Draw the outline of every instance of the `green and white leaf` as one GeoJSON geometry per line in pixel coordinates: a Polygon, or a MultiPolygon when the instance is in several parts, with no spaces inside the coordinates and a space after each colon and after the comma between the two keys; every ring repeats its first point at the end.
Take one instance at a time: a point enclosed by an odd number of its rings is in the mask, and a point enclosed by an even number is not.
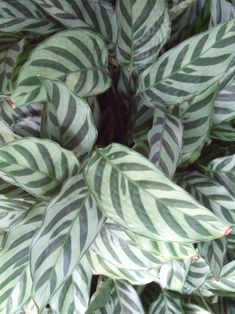
{"type": "Polygon", "coordinates": [[[47,138],[59,143],[63,147],[69,150],[73,150],[77,157],[81,158],[90,152],[96,140],[97,132],[92,119],[92,114],[87,102],[72,92],[62,83],[46,79],[42,81],[48,97],[48,101],[44,107],[42,115],[41,134],[42,137],[47,138]]]}
{"type": "Polygon", "coordinates": [[[62,188],[60,193],[49,203],[46,210],[42,226],[36,235],[33,240],[31,251],[31,270],[33,282],[33,296],[41,310],[44,308],[51,297],[56,291],[72,273],[75,268],[86,251],[90,246],[97,235],[104,221],[104,217],[97,207],[89,193],[81,173],[68,179],[62,188]]]}
{"type": "Polygon", "coordinates": [[[11,129],[7,126],[7,124],[1,121],[0,122],[0,146],[12,141],[16,139],[17,139],[17,135],[13,133],[11,129]]]}
{"type": "Polygon", "coordinates": [[[13,141],[0,147],[0,174],[4,176],[4,181],[6,178],[8,182],[17,185],[31,194],[43,200],[48,200],[59,192],[63,182],[68,178],[78,173],[79,163],[74,154],[71,152],[61,148],[58,144],[49,140],[32,138],[25,138],[13,141]]]}
{"type": "Polygon", "coordinates": [[[145,138],[148,132],[152,126],[153,124],[154,109],[152,108],[147,107],[146,104],[139,100],[138,102],[133,104],[135,107],[135,118],[133,122],[134,125],[133,130],[133,139],[135,142],[144,137],[145,138]]]}
{"type": "Polygon", "coordinates": [[[3,248],[0,252],[0,312],[3,313],[10,314],[9,310],[14,303],[17,302],[18,308],[26,302],[27,302],[31,295],[31,278],[29,275],[29,252],[32,238],[41,225],[45,207],[45,203],[40,203],[29,210],[23,220],[13,226],[5,238],[3,248]],[[12,305],[12,296],[16,293],[16,289],[19,294],[16,301],[15,299],[12,305]]]}
{"type": "Polygon", "coordinates": [[[164,290],[157,299],[157,300],[153,302],[150,306],[150,308],[148,314],[159,314],[163,313],[180,314],[184,313],[183,310],[181,300],[179,296],[170,291],[164,290]]]}
{"type": "Polygon", "coordinates": [[[231,156],[227,156],[215,159],[209,163],[205,170],[207,171],[208,175],[230,191],[230,192],[235,198],[235,155],[229,155],[231,156]]]}
{"type": "Polygon", "coordinates": [[[93,155],[89,161],[84,171],[85,179],[89,189],[103,213],[125,229],[154,240],[170,241],[187,243],[212,239],[222,237],[227,230],[228,226],[221,221],[213,214],[194,200],[191,196],[171,181],[149,161],[141,155],[126,147],[119,144],[112,144],[103,149],[98,149],[93,155]]]}
{"type": "Polygon", "coordinates": [[[227,1],[225,0],[214,0],[210,2],[211,6],[210,11],[211,9],[211,15],[210,26],[214,26],[218,24],[226,21],[231,19],[235,17],[235,9],[233,5],[227,1]]]}
{"type": "Polygon", "coordinates": [[[164,108],[159,107],[154,110],[153,126],[148,133],[148,140],[150,147],[150,153],[149,158],[152,163],[169,177],[172,178],[175,172],[177,166],[181,157],[181,153],[183,132],[181,121],[176,117],[167,112],[164,108]]]}
{"type": "Polygon", "coordinates": [[[220,277],[220,273],[223,266],[227,247],[227,241],[228,241],[227,237],[222,237],[224,238],[217,239],[212,241],[202,242],[198,244],[198,247],[199,255],[204,258],[210,267],[210,269],[215,278],[219,278],[220,277]]]}
{"type": "Polygon", "coordinates": [[[65,313],[69,313],[84,314],[88,306],[89,301],[90,297],[90,288],[91,284],[92,276],[89,266],[85,263],[83,259],[82,259],[78,266],[74,270],[72,274],[63,284],[56,292],[50,301],[50,306],[54,313],[58,314],[65,313]]]}
{"type": "Polygon", "coordinates": [[[35,4],[30,0],[19,1],[11,0],[1,0],[0,7],[0,28],[2,32],[17,33],[24,31],[39,34],[50,34],[57,31],[61,28],[54,20],[48,18],[48,16],[35,4]]]}
{"type": "Polygon", "coordinates": [[[235,55],[235,45],[234,41],[235,31],[235,21],[234,19],[217,26],[205,32],[191,38],[163,54],[153,65],[141,73],[140,78],[139,94],[141,98],[150,103],[155,102],[159,104],[179,104],[186,100],[190,99],[197,94],[201,93],[214,83],[220,79],[226,72],[235,55]]]}
{"type": "MultiPolygon", "coordinates": [[[[110,292],[109,293],[109,298],[107,302],[104,306],[100,307],[95,311],[91,314],[103,314],[116,313],[120,313],[120,305],[118,301],[117,289],[116,291],[115,286],[112,282],[112,288],[110,292]]],[[[103,298],[104,302],[105,301],[104,298],[103,298]]],[[[87,312],[86,314],[88,314],[87,312]]]]}
{"type": "Polygon", "coordinates": [[[161,265],[165,262],[169,260],[169,258],[162,256],[157,256],[143,249],[139,248],[135,242],[116,224],[109,220],[109,221],[105,223],[97,237],[92,244],[90,248],[93,251],[103,259],[106,261],[115,265],[119,268],[124,268],[128,270],[145,270],[151,268],[155,268],[161,265]]]}
{"type": "Polygon", "coordinates": [[[32,0],[44,10],[51,16],[67,28],[87,28],[92,29],[97,32],[102,34],[111,45],[110,49],[113,49],[113,44],[117,43],[116,42],[117,36],[117,26],[115,9],[109,1],[101,0],[76,0],[72,2],[69,0],[61,0],[57,1],[49,0],[32,0]]]}
{"type": "Polygon", "coordinates": [[[228,122],[228,123],[217,124],[212,126],[210,134],[210,138],[225,141],[231,142],[235,141],[235,126],[231,123],[228,122]]]}
{"type": "Polygon", "coordinates": [[[119,0],[117,3],[117,21],[119,29],[116,50],[117,59],[121,65],[127,67],[130,71],[134,68],[142,68],[153,63],[156,60],[161,49],[169,37],[170,31],[170,24],[167,7],[165,1],[166,0],[153,0],[145,1],[139,0],[135,1],[127,0],[119,0]]]}
{"type": "Polygon", "coordinates": [[[196,1],[197,0],[183,0],[181,1],[177,1],[180,3],[175,4],[169,11],[170,16],[172,20],[177,18],[180,15],[187,9],[193,5],[196,1]]]}
{"type": "Polygon", "coordinates": [[[188,303],[184,303],[182,304],[183,306],[183,313],[188,314],[210,314],[212,313],[207,310],[196,304],[188,303]]]}
{"type": "Polygon", "coordinates": [[[15,89],[12,95],[12,99],[18,107],[30,103],[44,101],[47,99],[45,89],[40,82],[39,77],[63,81],[70,89],[81,96],[90,96],[100,94],[110,87],[110,80],[107,68],[108,56],[108,52],[103,38],[98,34],[88,30],[80,29],[75,30],[69,30],[58,33],[50,37],[34,49],[28,60],[22,68],[17,79],[15,89]]]}
{"type": "Polygon", "coordinates": [[[207,176],[195,171],[191,172],[181,176],[178,181],[178,184],[188,191],[194,197],[202,204],[213,212],[217,217],[231,225],[235,225],[235,210],[234,205],[235,199],[224,186],[221,185],[214,180],[207,176]]]}
{"type": "MultiPolygon", "coordinates": [[[[12,88],[12,74],[17,61],[18,56],[21,54],[25,43],[25,39],[24,38],[20,40],[12,43],[9,43],[8,47],[3,50],[1,47],[0,51],[0,88],[1,94],[8,94],[11,92],[12,88]]],[[[0,5],[0,11],[1,9],[1,3],[0,5]]],[[[1,22],[1,16],[0,18],[0,24],[1,22]]]]}

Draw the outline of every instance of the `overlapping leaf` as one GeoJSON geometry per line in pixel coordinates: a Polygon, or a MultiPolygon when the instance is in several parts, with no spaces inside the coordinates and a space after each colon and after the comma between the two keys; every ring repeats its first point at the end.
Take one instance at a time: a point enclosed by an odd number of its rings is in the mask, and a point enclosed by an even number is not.
{"type": "Polygon", "coordinates": [[[196,304],[188,303],[183,303],[183,310],[185,314],[210,314],[212,313],[207,310],[196,304]]]}
{"type": "Polygon", "coordinates": [[[143,72],[140,76],[140,83],[139,92],[141,97],[150,103],[154,101],[160,104],[178,104],[193,97],[193,96],[202,92],[219,79],[226,71],[235,55],[235,45],[234,41],[235,31],[235,21],[234,19],[217,26],[208,31],[191,38],[185,41],[179,45],[168,51],[159,58],[157,62],[143,72]]]}
{"type": "Polygon", "coordinates": [[[50,306],[54,313],[58,314],[65,313],[69,313],[84,314],[88,306],[90,295],[90,288],[92,276],[91,272],[88,265],[82,259],[79,264],[74,270],[72,274],[56,292],[50,301],[50,306]]]}
{"type": "Polygon", "coordinates": [[[0,312],[8,314],[11,313],[11,308],[16,301],[19,308],[23,304],[31,297],[31,279],[29,273],[29,251],[32,239],[32,238],[41,225],[45,204],[42,203],[35,206],[30,210],[28,212],[24,219],[22,220],[13,227],[4,239],[4,244],[3,249],[0,253],[0,312]],[[21,289],[17,299],[13,300],[11,298],[12,294],[15,294],[15,289],[21,289]]]}
{"type": "Polygon", "coordinates": [[[1,0],[0,7],[0,27],[1,31],[17,33],[21,31],[28,31],[39,34],[49,34],[59,30],[60,28],[56,22],[48,18],[48,16],[36,5],[32,1],[28,0],[21,1],[9,0],[1,0]]]}
{"type": "Polygon", "coordinates": [[[43,80],[43,84],[46,90],[48,97],[48,101],[44,108],[42,116],[41,135],[42,137],[49,138],[59,143],[63,147],[69,150],[73,150],[77,157],[82,157],[91,151],[92,148],[97,136],[97,132],[92,120],[92,116],[91,111],[86,101],[76,95],[71,91],[62,83],[49,80],[43,80]]]}
{"type": "Polygon", "coordinates": [[[10,142],[16,139],[17,138],[16,134],[14,134],[10,128],[3,122],[0,121],[0,146],[5,144],[6,143],[10,142]]]}
{"type": "Polygon", "coordinates": [[[25,138],[13,141],[0,147],[0,174],[5,176],[5,179],[9,182],[17,185],[40,199],[47,200],[56,194],[57,194],[60,189],[63,182],[69,177],[77,173],[79,165],[78,161],[73,153],[62,148],[57,144],[49,140],[30,138],[25,138]]]}
{"type": "Polygon", "coordinates": [[[214,215],[208,210],[195,201],[191,196],[171,181],[149,161],[139,154],[122,145],[116,144],[111,144],[105,148],[97,150],[88,163],[84,171],[85,179],[91,192],[95,198],[99,207],[107,216],[126,229],[154,240],[181,242],[185,243],[218,238],[227,232],[227,225],[223,223],[214,215]]]}
{"type": "Polygon", "coordinates": [[[229,123],[216,124],[212,126],[210,134],[210,138],[225,141],[231,142],[235,141],[235,126],[231,123],[227,122],[229,123]]]}
{"type": "Polygon", "coordinates": [[[46,305],[50,298],[54,293],[72,273],[78,263],[95,238],[101,227],[104,221],[104,217],[95,204],[92,198],[89,194],[82,175],[79,174],[67,180],[63,186],[60,193],[50,202],[46,210],[42,226],[33,241],[31,251],[31,270],[33,281],[33,295],[37,303],[41,309],[46,305]]]}
{"type": "Polygon", "coordinates": [[[213,26],[231,19],[235,17],[235,9],[233,5],[227,1],[225,0],[214,0],[212,1],[211,2],[211,16],[210,25],[213,26]]]}
{"type": "Polygon", "coordinates": [[[46,100],[46,92],[39,79],[38,76],[63,81],[68,87],[81,96],[89,96],[99,94],[105,91],[110,85],[110,80],[107,68],[108,52],[103,38],[98,34],[88,30],[80,29],[70,30],[58,33],[46,40],[34,49],[29,59],[22,68],[17,80],[15,89],[12,95],[13,100],[19,107],[27,103],[38,102],[46,100]]]}
{"type": "Polygon", "coordinates": [[[157,300],[151,304],[148,314],[158,314],[163,313],[182,314],[183,312],[183,310],[180,297],[172,292],[165,290],[165,291],[161,293],[157,300]]]}
{"type": "Polygon", "coordinates": [[[155,109],[154,114],[153,122],[153,126],[148,133],[148,140],[150,147],[150,153],[149,158],[154,165],[159,169],[165,173],[168,177],[172,178],[174,174],[179,161],[181,156],[182,140],[183,134],[183,130],[181,122],[178,118],[170,114],[163,108],[160,107],[155,109]]]}
{"type": "Polygon", "coordinates": [[[170,23],[166,4],[164,0],[153,0],[145,1],[139,0],[135,1],[127,0],[119,0],[117,3],[117,21],[119,28],[116,50],[117,59],[119,60],[120,64],[129,68],[129,69],[146,67],[148,65],[153,63],[156,59],[162,47],[165,43],[168,37],[170,30],[170,23]]]}

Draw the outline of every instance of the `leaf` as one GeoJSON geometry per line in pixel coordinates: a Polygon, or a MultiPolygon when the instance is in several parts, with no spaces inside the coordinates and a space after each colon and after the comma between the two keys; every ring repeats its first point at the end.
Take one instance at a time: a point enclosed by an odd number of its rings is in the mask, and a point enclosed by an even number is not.
{"type": "Polygon", "coordinates": [[[155,268],[161,265],[169,259],[168,257],[164,256],[157,256],[150,253],[138,247],[127,235],[119,226],[115,224],[111,221],[105,223],[100,232],[89,249],[93,251],[103,259],[108,262],[113,264],[120,268],[123,268],[129,270],[145,270],[149,268],[155,268]]]}
{"type": "Polygon", "coordinates": [[[224,0],[215,0],[211,1],[211,15],[210,26],[214,26],[218,24],[226,21],[231,19],[235,17],[235,9],[232,4],[228,3],[228,1],[224,0]]]}
{"type": "Polygon", "coordinates": [[[42,116],[41,133],[41,137],[48,138],[59,143],[63,147],[69,150],[73,150],[77,157],[83,157],[90,152],[96,140],[97,132],[92,119],[92,114],[87,102],[72,92],[62,83],[45,79],[47,80],[42,80],[42,81],[48,96],[48,101],[44,108],[42,116]]]}
{"type": "Polygon", "coordinates": [[[235,127],[233,124],[229,123],[221,123],[223,124],[214,125],[212,126],[210,134],[210,138],[225,141],[229,141],[227,142],[233,141],[231,142],[235,141],[235,127]]]}
{"type": "MultiPolygon", "coordinates": [[[[25,43],[25,39],[24,38],[20,40],[12,43],[9,43],[8,47],[3,50],[1,48],[0,55],[0,88],[1,94],[8,94],[11,92],[12,86],[11,82],[12,78],[12,73],[17,61],[18,56],[21,54],[25,43]]],[[[0,25],[1,23],[1,16],[0,18],[0,25]]],[[[1,11],[1,5],[0,7],[0,13],[1,11]]]]}
{"type": "Polygon", "coordinates": [[[90,288],[92,276],[88,265],[82,260],[79,264],[74,270],[72,274],[56,292],[50,301],[50,306],[54,313],[58,314],[65,313],[69,313],[84,314],[87,308],[90,296],[90,288]]]}
{"type": "Polygon", "coordinates": [[[177,182],[181,186],[185,189],[202,204],[215,213],[215,215],[224,221],[232,225],[235,225],[235,211],[234,204],[235,200],[233,196],[226,189],[226,188],[210,178],[196,171],[191,172],[181,176],[177,182]]]}
{"type": "Polygon", "coordinates": [[[17,185],[31,194],[43,200],[48,200],[56,194],[57,194],[60,189],[63,182],[68,178],[76,174],[78,170],[79,164],[73,153],[61,148],[58,144],[48,140],[32,138],[25,138],[13,141],[0,147],[0,174],[5,175],[4,180],[17,185]]]}
{"type": "Polygon", "coordinates": [[[34,49],[27,62],[23,65],[16,82],[16,86],[11,98],[18,106],[22,106],[28,103],[38,102],[46,100],[46,92],[39,79],[39,77],[63,81],[72,91],[81,96],[90,96],[100,94],[110,87],[110,80],[107,68],[108,54],[103,38],[97,34],[91,31],[82,29],[70,30],[58,33],[50,37],[34,49]]]}
{"type": "Polygon", "coordinates": [[[153,123],[154,109],[152,108],[147,107],[146,104],[141,101],[139,101],[135,104],[135,112],[136,110],[135,118],[133,122],[134,126],[133,135],[133,140],[136,142],[141,138],[146,136],[153,123]]]}
{"type": "Polygon", "coordinates": [[[183,313],[188,314],[211,314],[211,312],[209,312],[205,309],[201,307],[198,305],[190,303],[183,303],[183,313]]]}
{"type": "Polygon", "coordinates": [[[140,82],[139,91],[140,97],[148,103],[155,102],[159,104],[178,104],[190,99],[197,94],[201,93],[218,80],[223,75],[224,75],[235,55],[235,46],[234,42],[235,30],[235,20],[231,20],[213,28],[208,31],[189,39],[165,53],[159,58],[157,62],[140,74],[140,82]]]}
{"type": "Polygon", "coordinates": [[[93,155],[89,161],[84,171],[85,179],[89,189],[103,213],[125,229],[154,240],[181,242],[185,243],[198,241],[209,240],[223,236],[226,231],[227,225],[223,223],[205,208],[198,203],[183,190],[171,181],[149,161],[141,155],[126,147],[119,144],[112,144],[103,149],[98,149],[93,155]]]}
{"type": "Polygon", "coordinates": [[[187,109],[185,111],[182,116],[183,132],[183,140],[182,155],[181,162],[185,162],[190,160],[190,162],[194,162],[200,154],[203,147],[209,134],[211,117],[212,117],[214,103],[215,97],[218,91],[218,84],[214,84],[202,93],[194,97],[190,102],[187,109]]]}
{"type": "Polygon", "coordinates": [[[212,241],[202,242],[198,244],[199,255],[204,258],[210,267],[210,269],[215,278],[219,278],[220,277],[220,273],[224,263],[225,254],[226,254],[227,243],[227,239],[228,238],[225,237],[218,239],[212,241]]]}
{"type": "Polygon", "coordinates": [[[135,1],[127,0],[119,0],[117,3],[117,21],[119,28],[116,50],[117,59],[122,66],[128,67],[128,69],[138,68],[142,68],[153,63],[156,60],[161,49],[169,37],[170,31],[170,23],[166,4],[164,0],[151,0],[147,2],[140,0],[135,1]]]}
{"type": "Polygon", "coordinates": [[[0,121],[0,146],[5,144],[6,143],[10,142],[16,139],[17,138],[16,134],[14,134],[10,128],[5,123],[0,121]]]}
{"type": "Polygon", "coordinates": [[[117,290],[116,290],[114,285],[113,285],[108,301],[103,307],[101,307],[94,312],[94,314],[105,314],[114,313],[116,314],[120,313],[120,305],[118,301],[117,290]]]}
{"type": "Polygon", "coordinates": [[[152,303],[149,310],[148,314],[157,314],[164,313],[181,314],[183,313],[183,309],[182,306],[181,301],[178,295],[177,295],[172,292],[165,290],[160,294],[160,295],[157,300],[152,303]]]}
{"type": "Polygon", "coordinates": [[[43,105],[38,103],[33,104],[26,107],[22,107],[14,109],[9,106],[5,101],[1,107],[0,120],[8,124],[12,131],[17,134],[24,137],[28,137],[32,136],[35,137],[40,137],[41,112],[42,112],[43,105]]]}
{"type": "Polygon", "coordinates": [[[182,0],[184,1],[179,1],[179,3],[175,5],[171,8],[169,12],[171,19],[175,19],[176,18],[187,9],[193,5],[196,1],[197,0],[182,0]]]}
{"type": "Polygon", "coordinates": [[[50,34],[60,29],[60,27],[54,20],[50,19],[40,10],[36,4],[29,0],[20,1],[12,0],[1,0],[0,7],[0,28],[2,32],[8,32],[17,33],[22,31],[26,31],[38,34],[50,34]]]}
{"type": "Polygon", "coordinates": [[[229,296],[230,292],[234,297],[235,289],[235,261],[232,261],[224,266],[221,272],[220,279],[218,280],[210,276],[204,284],[203,287],[211,291],[215,294],[223,296],[229,296]]]}
{"type": "Polygon", "coordinates": [[[219,92],[215,100],[214,108],[214,112],[212,118],[213,125],[214,124],[219,124],[230,121],[231,120],[235,118],[235,81],[233,80],[226,85],[226,87],[219,91],[219,92]]]}
{"type": "Polygon", "coordinates": [[[25,218],[12,227],[10,231],[6,236],[4,240],[4,245],[2,251],[0,251],[0,312],[3,313],[10,314],[11,303],[12,301],[11,296],[15,293],[15,289],[20,289],[20,294],[17,300],[19,307],[25,303],[29,299],[31,292],[31,280],[29,274],[29,251],[32,239],[32,238],[41,225],[43,214],[45,207],[45,203],[39,203],[26,213],[25,218]]]}
{"type": "Polygon", "coordinates": [[[227,156],[215,159],[209,163],[205,170],[209,176],[215,180],[223,186],[230,191],[230,192],[235,198],[235,154],[233,155],[227,156]]]}
{"type": "Polygon", "coordinates": [[[41,310],[43,309],[55,292],[65,281],[72,273],[75,268],[86,251],[90,246],[102,226],[104,221],[104,217],[96,206],[92,198],[89,194],[82,175],[79,174],[67,180],[63,186],[60,193],[51,201],[47,207],[42,225],[39,231],[34,238],[31,249],[31,271],[33,282],[33,296],[41,310]]]}
{"type": "Polygon", "coordinates": [[[181,156],[182,140],[183,134],[183,130],[181,122],[178,118],[170,114],[163,108],[155,108],[153,122],[153,126],[148,133],[148,140],[150,147],[150,153],[149,158],[152,163],[159,169],[165,173],[168,177],[172,178],[175,172],[177,166],[179,162],[181,156]]]}

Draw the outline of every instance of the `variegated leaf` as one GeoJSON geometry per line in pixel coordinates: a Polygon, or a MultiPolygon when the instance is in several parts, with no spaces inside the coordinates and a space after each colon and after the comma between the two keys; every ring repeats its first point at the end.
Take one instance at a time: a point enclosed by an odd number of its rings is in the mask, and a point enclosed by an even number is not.
{"type": "Polygon", "coordinates": [[[233,5],[227,1],[225,0],[214,0],[212,1],[211,2],[211,15],[210,26],[214,26],[218,24],[226,21],[231,19],[235,17],[235,9],[233,5]]]}
{"type": "Polygon", "coordinates": [[[182,313],[189,314],[210,314],[212,313],[207,310],[196,304],[188,303],[184,303],[182,304],[183,306],[183,310],[184,312],[182,313]]]}
{"type": "Polygon", "coordinates": [[[31,270],[33,281],[33,296],[41,310],[44,308],[51,297],[55,292],[65,281],[72,273],[82,257],[93,241],[100,229],[104,221],[104,217],[95,204],[92,198],[89,194],[82,175],[79,174],[67,180],[63,186],[60,192],[49,204],[46,210],[42,226],[34,238],[31,249],[31,270]]]}
{"type": "Polygon", "coordinates": [[[81,158],[91,151],[97,136],[97,131],[92,120],[92,116],[91,111],[87,102],[72,92],[62,83],[46,79],[42,81],[48,97],[48,101],[43,110],[41,129],[41,137],[50,139],[58,143],[63,147],[69,150],[73,150],[76,156],[81,158]]]}
{"type": "Polygon", "coordinates": [[[170,32],[170,23],[166,4],[164,0],[153,0],[145,1],[139,0],[135,1],[127,0],[118,0],[117,5],[117,21],[119,28],[116,50],[117,59],[122,66],[128,67],[128,69],[138,68],[142,68],[153,63],[156,59],[162,47],[167,40],[170,32]]]}
{"type": "Polygon", "coordinates": [[[170,114],[163,108],[159,107],[154,110],[153,126],[148,133],[148,140],[150,147],[150,153],[149,158],[152,163],[159,169],[165,173],[168,177],[172,178],[175,172],[177,166],[179,162],[181,156],[182,140],[183,134],[183,130],[181,122],[178,118],[170,114]]]}
{"type": "Polygon", "coordinates": [[[79,29],[74,30],[69,30],[58,33],[50,37],[34,49],[28,60],[22,68],[17,79],[15,89],[12,94],[12,99],[18,106],[22,106],[28,103],[38,102],[46,100],[46,92],[38,77],[40,77],[62,81],[72,90],[81,96],[90,96],[102,93],[110,87],[110,80],[107,68],[108,56],[108,52],[103,38],[99,35],[89,30],[79,29]]]}
{"type": "Polygon", "coordinates": [[[235,141],[235,126],[231,123],[228,122],[228,123],[217,124],[212,126],[210,134],[210,138],[224,141],[233,142],[235,141]]]}
{"type": "Polygon", "coordinates": [[[183,310],[180,297],[176,294],[170,291],[164,290],[160,295],[157,300],[152,303],[149,310],[148,314],[158,314],[165,313],[178,314],[182,314],[183,312],[183,310]]]}
{"type": "Polygon", "coordinates": [[[118,224],[126,229],[154,240],[181,242],[183,243],[207,240],[222,237],[227,231],[228,226],[218,219],[215,215],[195,201],[191,196],[171,181],[149,161],[141,155],[126,147],[119,144],[112,144],[103,149],[98,149],[93,155],[89,161],[84,171],[85,179],[89,189],[96,200],[98,205],[105,215],[112,219],[118,224]]]}
{"type": "Polygon", "coordinates": [[[235,27],[235,21],[234,19],[217,26],[205,32],[187,40],[162,55],[156,63],[141,73],[139,91],[140,97],[148,103],[155,102],[159,104],[179,104],[202,92],[224,75],[235,55],[235,45],[234,41],[235,27]]]}
{"type": "Polygon", "coordinates": [[[0,146],[12,141],[16,139],[17,139],[17,135],[13,133],[11,129],[7,126],[7,124],[1,121],[0,122],[0,146]]]}

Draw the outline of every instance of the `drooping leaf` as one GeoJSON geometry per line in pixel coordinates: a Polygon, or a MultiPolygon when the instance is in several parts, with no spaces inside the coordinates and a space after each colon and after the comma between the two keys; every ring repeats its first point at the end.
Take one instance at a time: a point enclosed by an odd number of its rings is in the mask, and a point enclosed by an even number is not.
{"type": "Polygon", "coordinates": [[[227,239],[228,238],[225,237],[218,239],[212,241],[202,242],[198,244],[199,255],[204,258],[209,265],[211,270],[211,271],[215,277],[215,278],[219,279],[220,273],[224,263],[224,258],[226,253],[227,243],[227,239]]]}
{"type": "Polygon", "coordinates": [[[41,199],[48,200],[56,194],[57,194],[60,189],[63,182],[69,177],[76,174],[78,170],[79,163],[74,154],[71,152],[61,148],[58,144],[48,140],[32,138],[24,138],[10,142],[0,147],[0,174],[9,182],[15,184],[28,192],[41,199]]]}
{"type": "Polygon", "coordinates": [[[152,303],[149,310],[148,314],[158,314],[163,313],[182,314],[183,312],[183,310],[180,297],[176,294],[170,291],[164,290],[160,295],[157,300],[152,303]]]}
{"type": "Polygon", "coordinates": [[[235,46],[234,42],[235,26],[235,21],[234,19],[217,26],[205,32],[187,40],[165,53],[150,67],[141,73],[140,78],[139,94],[147,103],[155,101],[159,104],[178,104],[190,99],[194,96],[204,91],[221,77],[226,71],[235,55],[235,46]]]}
{"type": "Polygon", "coordinates": [[[97,131],[92,120],[91,110],[85,100],[76,95],[71,91],[62,83],[56,81],[46,80],[48,79],[42,81],[48,96],[48,101],[44,108],[42,116],[41,133],[41,137],[48,138],[59,143],[63,147],[69,150],[73,150],[77,157],[83,157],[91,151],[97,136],[97,131]]]}
{"type": "MultiPolygon", "coordinates": [[[[25,43],[25,39],[24,38],[20,40],[12,43],[9,43],[8,47],[4,49],[0,48],[0,90],[1,94],[8,94],[11,92],[12,88],[12,82],[11,84],[13,70],[16,64],[18,56],[20,55],[23,49],[25,43]]],[[[1,16],[0,18],[0,24],[1,22],[1,16]]],[[[1,8],[0,6],[0,10],[1,12],[1,8]]]]}
{"type": "Polygon", "coordinates": [[[39,8],[36,4],[29,0],[20,1],[12,0],[1,0],[0,7],[0,28],[2,32],[8,32],[17,33],[22,31],[26,31],[31,32],[38,34],[50,34],[57,31],[61,28],[54,20],[48,18],[48,16],[41,10],[39,8]]]}
{"type": "Polygon", "coordinates": [[[82,29],[70,30],[58,33],[50,37],[34,49],[29,59],[22,68],[17,79],[16,87],[11,97],[18,107],[30,103],[44,101],[46,100],[46,92],[38,77],[40,77],[62,81],[72,90],[81,96],[90,96],[102,93],[110,86],[110,80],[107,68],[108,54],[104,39],[99,35],[91,31],[82,29]]]}
{"type": "Polygon", "coordinates": [[[44,10],[51,16],[62,24],[67,28],[90,28],[97,32],[101,33],[107,40],[111,46],[111,50],[113,45],[116,41],[117,33],[117,27],[116,16],[115,11],[113,5],[109,1],[101,0],[76,0],[71,2],[70,0],[61,0],[57,1],[49,0],[32,0],[44,10]]]}
{"type": "Polygon", "coordinates": [[[74,270],[72,274],[56,292],[50,301],[50,306],[54,313],[58,314],[65,313],[69,313],[84,314],[88,306],[90,295],[90,288],[92,276],[89,266],[82,259],[79,264],[74,270]]]}
{"type": "Polygon", "coordinates": [[[39,307],[43,310],[50,298],[54,293],[65,281],[72,273],[78,263],[95,238],[101,227],[104,221],[104,217],[97,207],[92,198],[89,194],[82,175],[79,174],[67,180],[63,186],[60,193],[49,203],[46,210],[42,226],[33,240],[31,251],[31,270],[33,281],[33,295],[39,307]]]}
{"type": "Polygon", "coordinates": [[[191,196],[171,181],[149,161],[141,155],[126,147],[119,144],[112,144],[103,149],[98,149],[93,155],[89,161],[84,171],[85,179],[88,185],[89,190],[95,198],[98,205],[104,214],[126,229],[154,240],[181,242],[185,243],[198,241],[209,240],[223,236],[227,231],[227,225],[223,223],[214,215],[208,210],[195,201],[191,196]]]}
{"type": "Polygon", "coordinates": [[[31,279],[29,273],[29,251],[32,240],[32,238],[41,225],[43,214],[45,207],[45,203],[40,203],[29,210],[25,218],[12,227],[10,231],[5,238],[3,248],[0,252],[0,312],[6,314],[12,313],[11,308],[14,304],[16,300],[12,301],[11,297],[14,293],[14,289],[20,289],[20,293],[17,299],[17,305],[19,307],[29,300],[31,293],[31,279]]]}
{"type": "Polygon", "coordinates": [[[150,153],[149,158],[152,163],[159,169],[165,173],[168,177],[172,178],[175,172],[177,166],[179,162],[181,156],[182,140],[183,134],[183,130],[181,122],[178,118],[170,114],[163,108],[155,108],[153,122],[153,126],[148,133],[148,140],[150,147],[150,153]]]}
{"type": "Polygon", "coordinates": [[[117,21],[119,28],[116,50],[117,59],[121,65],[129,68],[130,70],[134,68],[142,68],[153,63],[156,59],[162,47],[167,40],[170,32],[170,23],[166,4],[164,0],[153,0],[145,1],[139,0],[135,1],[127,0],[118,0],[117,5],[117,21]]]}

